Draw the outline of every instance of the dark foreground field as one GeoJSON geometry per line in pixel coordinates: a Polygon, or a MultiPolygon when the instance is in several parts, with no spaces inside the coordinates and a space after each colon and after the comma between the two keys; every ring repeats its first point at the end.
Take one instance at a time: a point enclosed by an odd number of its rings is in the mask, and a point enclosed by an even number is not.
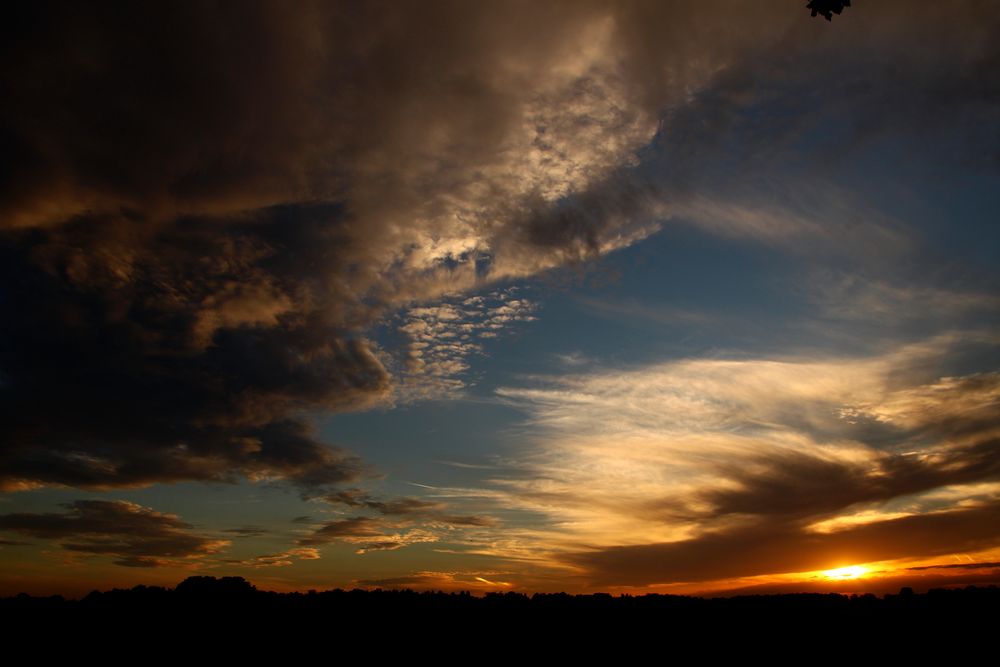
{"type": "Polygon", "coordinates": [[[658,595],[632,596],[498,593],[477,597],[467,593],[343,590],[301,593],[260,592],[241,577],[191,577],[172,589],[145,586],[92,593],[80,600],[22,595],[0,599],[0,614],[9,637],[42,627],[56,631],[107,632],[109,628],[132,637],[165,632],[179,642],[238,629],[241,637],[266,642],[290,632],[305,638],[335,632],[339,642],[374,637],[431,636],[445,642],[479,637],[491,643],[515,637],[547,638],[576,643],[599,642],[607,636],[631,637],[640,642],[660,635],[679,640],[710,636],[720,643],[735,635],[753,636],[767,642],[803,636],[836,644],[862,638],[907,644],[980,641],[996,635],[1000,618],[1000,589],[994,586],[931,590],[923,595],[906,589],[894,595],[797,594],[716,598],[658,595]]]}

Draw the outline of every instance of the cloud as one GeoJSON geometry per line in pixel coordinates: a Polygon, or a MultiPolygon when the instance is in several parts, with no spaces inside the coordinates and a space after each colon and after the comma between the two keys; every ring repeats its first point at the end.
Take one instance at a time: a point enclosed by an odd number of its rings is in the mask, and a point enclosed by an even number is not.
{"type": "Polygon", "coordinates": [[[665,582],[699,581],[782,572],[807,572],[826,569],[842,562],[860,563],[910,557],[916,554],[931,556],[994,547],[1000,544],[1000,505],[994,504],[985,507],[932,513],[866,525],[825,535],[804,534],[791,527],[782,528],[771,524],[717,533],[708,533],[697,538],[672,543],[614,547],[569,556],[567,560],[586,568],[596,583],[642,585],[665,582]]]}
{"type": "Polygon", "coordinates": [[[429,517],[436,522],[452,528],[473,527],[497,527],[500,523],[498,520],[490,516],[478,515],[459,515],[440,514],[429,517]]]}
{"type": "Polygon", "coordinates": [[[411,307],[403,316],[405,323],[398,328],[410,340],[405,347],[404,365],[401,384],[397,389],[397,396],[404,401],[444,397],[455,394],[474,382],[468,379],[469,356],[483,354],[486,341],[507,334],[518,323],[536,319],[532,313],[538,308],[536,303],[519,295],[517,286],[482,294],[441,301],[432,306],[411,307]]]}
{"type": "MultiPolygon", "coordinates": [[[[844,218],[844,197],[818,188],[771,198],[757,175],[785,182],[775,165],[810,146],[810,130],[829,129],[829,138],[809,154],[837,158],[875,138],[905,132],[946,134],[968,161],[995,165],[996,143],[965,131],[995,114],[996,14],[971,3],[914,8],[882,2],[832,27],[784,7],[712,3],[565,3],[447,2],[426,6],[262,1],[238,8],[212,4],[80,8],[72,3],[24,4],[5,15],[1,74],[8,103],[0,112],[0,279],[5,327],[0,335],[0,485],[8,490],[54,485],[99,489],[185,480],[282,480],[308,492],[357,480],[366,473],[360,459],[314,436],[313,415],[384,405],[401,395],[433,396],[465,386],[468,361],[482,341],[463,340],[448,318],[456,296],[583,262],[646,238],[667,223],[688,221],[720,235],[756,239],[785,248],[870,248],[874,257],[901,239],[890,220],[844,218]],[[407,340],[398,350],[385,350],[370,338],[371,329],[397,312],[407,340]],[[936,48],[922,49],[931,25],[936,48]]],[[[456,324],[474,324],[480,340],[507,326],[514,298],[456,324]]]]}
{"type": "Polygon", "coordinates": [[[319,550],[312,547],[301,547],[288,550],[280,553],[256,556],[250,559],[242,560],[225,560],[226,563],[241,565],[254,568],[279,567],[285,567],[293,565],[296,561],[303,560],[316,560],[320,558],[319,550]]]}
{"type": "MultiPolygon", "coordinates": [[[[899,199],[914,182],[897,180],[895,165],[932,163],[994,172],[1000,152],[994,127],[998,109],[997,84],[988,76],[1000,53],[989,37],[1000,19],[996,12],[981,13],[973,4],[928,5],[906,16],[907,7],[888,1],[857,15],[858,21],[835,26],[798,24],[788,31],[777,29],[777,18],[768,16],[780,37],[766,38],[767,29],[749,31],[758,43],[716,70],[707,84],[693,87],[684,103],[671,105],[661,116],[658,131],[637,167],[616,179],[643,196],[627,196],[630,217],[652,216],[671,224],[691,224],[709,233],[732,239],[753,241],[810,258],[836,258],[841,265],[854,265],[874,274],[889,261],[913,253],[920,240],[912,223],[894,219],[884,206],[887,196],[899,199]],[[857,177],[860,161],[874,160],[885,166],[876,184],[862,184],[857,177]],[[934,49],[916,48],[923,35],[935,35],[934,49]]],[[[591,189],[604,191],[608,200],[624,190],[613,181],[591,189]]],[[[931,174],[928,184],[941,177],[931,174]]]]}
{"type": "Polygon", "coordinates": [[[817,300],[827,317],[859,322],[876,320],[882,326],[897,324],[901,322],[925,320],[960,322],[972,316],[1000,312],[1000,299],[994,294],[967,289],[947,288],[921,285],[914,279],[901,284],[863,275],[840,274],[835,272],[819,272],[814,279],[817,300]]]}
{"type": "Polygon", "coordinates": [[[386,500],[377,499],[358,489],[347,489],[321,498],[331,504],[343,504],[353,508],[364,508],[374,510],[384,516],[400,517],[428,521],[453,527],[464,526],[495,526],[498,522],[492,517],[471,515],[467,516],[447,514],[448,504],[438,501],[430,501],[412,497],[399,497],[386,500]]]}
{"type": "Polygon", "coordinates": [[[916,571],[940,569],[966,569],[971,570],[991,568],[1000,568],[1000,562],[971,562],[967,563],[962,563],[940,564],[924,566],[918,566],[906,568],[911,571],[916,571]]]}
{"type": "Polygon", "coordinates": [[[343,538],[364,538],[377,537],[381,535],[380,529],[384,526],[379,520],[366,517],[353,517],[355,518],[325,522],[308,538],[304,538],[299,542],[306,545],[321,544],[343,538]]]}
{"type": "MultiPolygon", "coordinates": [[[[1000,479],[1000,439],[989,439],[972,445],[955,447],[941,446],[921,452],[876,455],[864,463],[831,460],[805,454],[771,453],[758,458],[748,457],[737,464],[720,464],[717,469],[727,483],[725,488],[708,491],[698,499],[709,506],[711,515],[742,514],[794,517],[822,515],[843,510],[857,504],[881,502],[956,485],[965,486],[981,480],[1000,479]]],[[[850,522],[827,523],[828,528],[859,522],[855,514],[850,522]]]]}
{"type": "Polygon", "coordinates": [[[506,403],[526,412],[525,430],[507,468],[486,478],[479,488],[438,490],[438,497],[467,497],[533,517],[529,528],[502,536],[487,529],[481,537],[491,554],[534,557],[557,567],[569,565],[595,585],[662,583],[812,570],[838,555],[847,562],[936,555],[995,546],[993,533],[982,527],[1000,499],[1000,423],[997,419],[1000,383],[997,373],[946,374],[995,346],[992,335],[971,333],[943,335],[874,355],[820,359],[811,356],[751,359],[683,359],[641,367],[528,378],[524,386],[496,390],[506,403]],[[927,539],[931,525],[955,541],[927,539]]]}
{"type": "Polygon", "coordinates": [[[357,585],[368,587],[395,589],[402,588],[420,590],[488,590],[505,589],[513,587],[513,583],[499,579],[510,575],[506,572],[446,572],[424,571],[402,576],[356,580],[357,585]]]}
{"type": "Polygon", "coordinates": [[[258,526],[243,526],[236,528],[224,529],[222,532],[231,533],[238,537],[259,537],[268,534],[267,530],[258,526]]]}
{"type": "MultiPolygon", "coordinates": [[[[225,7],[178,6],[85,12],[69,4],[23,8],[9,15],[5,86],[17,101],[0,112],[0,140],[5,149],[0,181],[0,252],[6,319],[0,364],[5,448],[0,464],[0,479],[7,490],[52,484],[101,489],[187,479],[279,478],[307,487],[358,479],[358,459],[311,437],[307,417],[314,412],[363,409],[390,399],[392,382],[377,348],[363,333],[387,311],[503,278],[560,265],[559,255],[503,262],[503,270],[489,268],[506,232],[495,228],[497,203],[535,195],[550,200],[582,186],[643,140],[642,120],[617,103],[617,79],[606,71],[611,25],[599,6],[525,8],[529,16],[500,5],[381,9],[338,3],[289,8],[263,1],[233,14],[225,7]],[[179,25],[188,36],[183,46],[174,39],[179,25]],[[577,50],[582,29],[590,47],[577,50]]],[[[445,378],[460,370],[462,361],[449,357],[438,364],[445,378]]]]}
{"type": "Polygon", "coordinates": [[[359,489],[348,489],[325,496],[324,500],[332,504],[343,504],[353,508],[366,508],[373,509],[384,515],[409,515],[413,514],[424,515],[431,511],[445,507],[442,503],[431,501],[426,501],[410,497],[401,497],[386,501],[376,499],[359,489]]]}
{"type": "Polygon", "coordinates": [[[112,557],[116,565],[131,567],[181,566],[190,565],[209,555],[217,553],[228,545],[229,541],[213,539],[192,532],[192,526],[182,521],[175,515],[157,512],[149,508],[125,501],[77,500],[63,505],[67,511],[60,513],[15,513],[0,515],[0,529],[41,539],[58,541],[61,548],[67,551],[89,555],[112,557]]]}
{"type": "Polygon", "coordinates": [[[324,522],[309,535],[298,540],[299,545],[308,547],[337,542],[347,543],[356,545],[358,555],[371,551],[393,551],[416,543],[433,542],[438,541],[438,536],[424,529],[412,528],[404,531],[396,530],[398,524],[380,519],[365,517],[355,517],[346,519],[324,522]]]}
{"type": "Polygon", "coordinates": [[[448,504],[438,501],[430,501],[412,497],[398,497],[385,500],[374,497],[360,489],[352,488],[324,496],[322,500],[335,506],[342,505],[358,510],[371,510],[377,513],[376,517],[360,516],[323,522],[308,535],[299,539],[298,544],[309,546],[338,542],[358,545],[358,553],[380,550],[395,550],[417,543],[462,540],[465,532],[471,529],[494,528],[500,523],[492,517],[480,515],[459,515],[448,512],[448,504]]]}

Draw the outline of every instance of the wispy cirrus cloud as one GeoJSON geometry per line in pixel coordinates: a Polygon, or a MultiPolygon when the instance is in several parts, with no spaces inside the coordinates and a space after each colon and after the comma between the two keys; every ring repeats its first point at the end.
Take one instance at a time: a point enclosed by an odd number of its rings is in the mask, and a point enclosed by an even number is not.
{"type": "Polygon", "coordinates": [[[358,554],[374,551],[394,551],[413,544],[439,541],[439,535],[427,529],[412,527],[412,522],[401,522],[369,517],[358,516],[350,518],[324,522],[308,535],[299,539],[297,543],[307,548],[332,543],[345,543],[355,545],[358,554]]]}
{"type": "Polygon", "coordinates": [[[500,523],[491,516],[457,514],[451,510],[448,503],[437,500],[427,500],[413,497],[377,498],[360,489],[347,489],[318,499],[335,506],[344,506],[356,511],[373,511],[377,516],[357,516],[320,522],[312,528],[311,532],[298,540],[299,545],[313,546],[331,543],[345,543],[357,545],[357,553],[400,549],[412,544],[457,540],[468,530],[497,527],[500,523]]]}
{"type": "MultiPolygon", "coordinates": [[[[543,529],[522,532],[516,550],[580,568],[580,574],[602,584],[649,584],[823,569],[841,558],[880,560],[996,547],[1000,536],[986,524],[999,499],[1000,480],[1000,376],[990,372],[959,376],[939,376],[949,356],[976,335],[947,335],[870,357],[682,360],[649,366],[536,379],[534,386],[501,388],[498,395],[528,413],[524,443],[505,474],[490,475],[479,489],[451,489],[443,493],[473,496],[535,515],[543,529]],[[747,559],[723,556],[746,550],[747,559]],[[933,530],[947,537],[930,540],[933,530]]],[[[995,337],[979,334],[980,348],[995,346],[995,337]]]]}
{"type": "Polygon", "coordinates": [[[318,549],[314,547],[298,547],[277,553],[261,555],[246,559],[228,559],[221,562],[233,565],[238,565],[257,569],[264,568],[287,567],[294,565],[297,561],[308,560],[317,560],[321,557],[318,549]]]}
{"type": "Polygon", "coordinates": [[[420,590],[492,590],[512,588],[514,583],[502,579],[511,576],[511,572],[475,571],[458,571],[450,572],[428,571],[423,571],[401,576],[369,579],[361,579],[356,582],[360,586],[391,589],[402,588],[420,590]]]}
{"type": "Polygon", "coordinates": [[[873,275],[862,273],[828,271],[819,271],[809,280],[810,298],[817,304],[824,319],[863,323],[876,323],[882,327],[890,326],[898,330],[901,326],[925,323],[940,326],[969,326],[985,317],[996,317],[1000,310],[1000,298],[993,292],[958,284],[937,284],[925,277],[873,275]]]}

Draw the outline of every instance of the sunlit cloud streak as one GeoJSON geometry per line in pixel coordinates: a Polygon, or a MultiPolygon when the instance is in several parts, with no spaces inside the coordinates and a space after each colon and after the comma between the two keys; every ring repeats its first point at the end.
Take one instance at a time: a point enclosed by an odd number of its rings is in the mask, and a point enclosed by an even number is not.
{"type": "MultiPolygon", "coordinates": [[[[693,577],[710,578],[814,570],[837,554],[852,550],[858,559],[883,560],[921,554],[931,555],[989,547],[1000,537],[986,524],[1000,498],[1000,377],[995,373],[940,377],[934,374],[953,347],[977,336],[945,336],[876,356],[832,359],[692,359],[636,368],[539,378],[527,386],[500,388],[499,396],[527,412],[525,443],[509,474],[489,478],[481,496],[540,516],[552,534],[536,547],[551,558],[577,565],[600,582],[661,583],[693,577]],[[760,559],[722,557],[732,549],[758,551],[760,559]],[[929,541],[929,525],[942,532],[942,538],[929,541]],[[711,553],[718,553],[719,565],[709,566],[711,553]]],[[[995,338],[979,333],[980,346],[995,346],[995,338]]]]}

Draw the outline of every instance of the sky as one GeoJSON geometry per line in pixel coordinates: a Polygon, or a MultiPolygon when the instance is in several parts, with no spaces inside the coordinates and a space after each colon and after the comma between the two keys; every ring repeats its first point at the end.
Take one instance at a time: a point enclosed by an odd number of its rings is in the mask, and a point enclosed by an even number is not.
{"type": "Polygon", "coordinates": [[[190,575],[241,576],[267,590],[358,588],[716,594],[816,591],[874,592],[1000,582],[1000,5],[991,2],[857,1],[830,20],[811,16],[803,1],[436,1],[424,2],[27,2],[7,12],[0,33],[0,593],[83,595],[96,588],[175,584],[190,575]]]}

